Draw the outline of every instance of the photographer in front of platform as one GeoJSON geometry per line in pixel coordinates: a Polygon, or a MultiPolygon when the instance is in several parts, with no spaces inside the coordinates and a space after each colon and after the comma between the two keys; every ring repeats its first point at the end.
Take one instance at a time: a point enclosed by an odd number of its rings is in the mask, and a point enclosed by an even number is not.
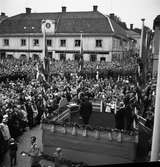
{"type": "Polygon", "coordinates": [[[40,148],[39,149],[38,145],[36,141],[37,140],[35,136],[32,136],[31,139],[31,148],[28,153],[31,158],[30,162],[31,160],[31,167],[41,167],[40,162],[39,164],[40,161],[40,157],[39,159],[40,153],[41,155],[40,148]]]}
{"type": "Polygon", "coordinates": [[[57,149],[56,147],[56,152],[54,153],[55,161],[55,167],[60,167],[62,163],[63,159],[64,161],[63,157],[62,150],[59,146],[57,149]]]}

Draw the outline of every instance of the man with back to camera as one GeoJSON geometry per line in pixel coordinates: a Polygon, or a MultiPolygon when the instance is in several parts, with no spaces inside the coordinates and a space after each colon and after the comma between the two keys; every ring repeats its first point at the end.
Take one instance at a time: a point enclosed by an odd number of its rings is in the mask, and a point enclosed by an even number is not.
{"type": "Polygon", "coordinates": [[[83,121],[83,122],[86,126],[89,122],[90,117],[92,113],[92,104],[89,100],[88,97],[84,96],[82,99],[82,101],[80,103],[80,116],[82,117],[83,121]]]}

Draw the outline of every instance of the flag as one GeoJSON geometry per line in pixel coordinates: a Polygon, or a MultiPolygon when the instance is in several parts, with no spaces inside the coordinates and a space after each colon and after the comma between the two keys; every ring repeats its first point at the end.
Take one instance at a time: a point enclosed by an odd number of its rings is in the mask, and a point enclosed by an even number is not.
{"type": "Polygon", "coordinates": [[[83,59],[83,43],[82,32],[81,34],[80,47],[80,53],[79,66],[79,70],[80,72],[83,68],[83,62],[84,64],[83,59]]]}
{"type": "Polygon", "coordinates": [[[45,50],[44,63],[45,74],[49,74],[50,70],[50,63],[48,55],[48,51],[47,44],[45,44],[45,50]]]}
{"type": "Polygon", "coordinates": [[[142,75],[141,74],[140,65],[138,65],[138,76],[142,75]]]}
{"type": "Polygon", "coordinates": [[[37,62],[36,67],[36,79],[38,79],[39,75],[40,71],[39,73],[39,66],[37,62]]]}
{"type": "Polygon", "coordinates": [[[82,34],[81,32],[81,37],[80,44],[81,48],[80,46],[80,55],[83,56],[83,39],[82,34]]]}
{"type": "Polygon", "coordinates": [[[96,78],[98,81],[99,77],[99,68],[97,64],[96,71],[97,69],[96,74],[96,78]]]}
{"type": "Polygon", "coordinates": [[[46,81],[44,73],[44,70],[43,63],[39,63],[39,65],[37,62],[36,68],[37,74],[36,75],[36,79],[40,81],[40,82],[43,81],[41,82],[46,81]]]}

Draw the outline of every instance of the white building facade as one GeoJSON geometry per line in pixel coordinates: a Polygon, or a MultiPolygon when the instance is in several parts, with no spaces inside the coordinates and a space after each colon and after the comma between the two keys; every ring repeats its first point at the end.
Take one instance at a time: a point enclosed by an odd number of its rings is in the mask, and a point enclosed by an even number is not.
{"type": "Polygon", "coordinates": [[[7,19],[0,24],[0,51],[1,57],[30,58],[36,59],[37,57],[42,58],[45,56],[43,54],[44,42],[42,30],[43,28],[43,20],[48,20],[52,21],[51,25],[48,24],[46,25],[49,31],[53,27],[53,31],[46,33],[46,41],[47,45],[48,53],[50,57],[56,60],[77,60],[80,53],[81,47],[81,41],[82,39],[83,57],[84,61],[103,61],[112,62],[112,56],[120,56],[124,54],[127,50],[126,46],[128,41],[127,36],[121,27],[108,17],[103,16],[102,14],[97,11],[97,6],[93,6],[93,11],[89,12],[66,12],[66,7],[62,7],[62,12],[58,13],[31,13],[31,8],[26,8],[26,13],[11,17],[7,19]],[[19,22],[22,25],[18,25],[19,22]]]}

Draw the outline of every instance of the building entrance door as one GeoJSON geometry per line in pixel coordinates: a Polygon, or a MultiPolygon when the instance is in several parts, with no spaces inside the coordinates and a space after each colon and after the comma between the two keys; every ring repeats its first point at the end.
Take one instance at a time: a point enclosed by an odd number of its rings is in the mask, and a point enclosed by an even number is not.
{"type": "Polygon", "coordinates": [[[105,57],[101,57],[100,59],[101,63],[102,61],[105,62],[106,60],[106,58],[105,57]]]}
{"type": "Polygon", "coordinates": [[[60,56],[60,61],[65,61],[66,59],[66,54],[65,53],[61,53],[60,56]]]}
{"type": "Polygon", "coordinates": [[[95,54],[91,54],[90,56],[90,60],[91,62],[95,62],[97,59],[97,55],[95,54]]]}
{"type": "Polygon", "coordinates": [[[1,53],[0,51],[0,59],[5,59],[6,58],[6,54],[3,50],[1,53]]]}
{"type": "Polygon", "coordinates": [[[33,54],[33,60],[39,60],[39,55],[35,54],[33,54]]]}

